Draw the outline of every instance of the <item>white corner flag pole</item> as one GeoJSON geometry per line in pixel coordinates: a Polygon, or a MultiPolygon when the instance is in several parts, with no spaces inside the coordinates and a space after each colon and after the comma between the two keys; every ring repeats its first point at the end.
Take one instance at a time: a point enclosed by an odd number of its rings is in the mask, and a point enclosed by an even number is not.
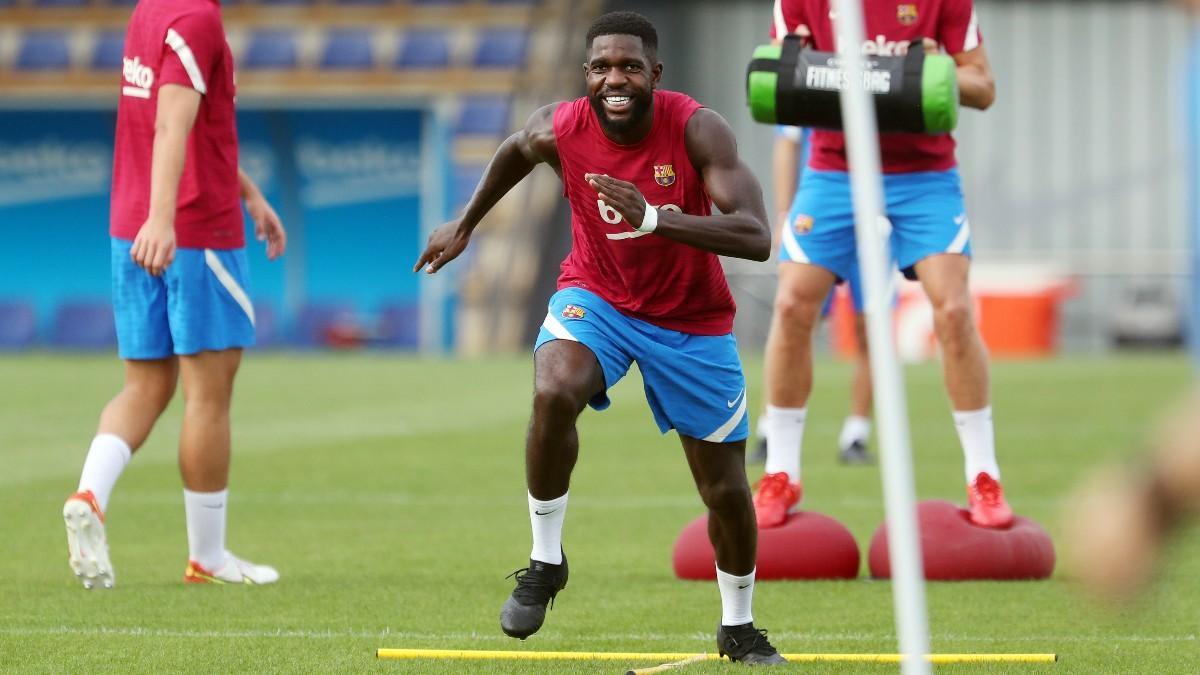
{"type": "Polygon", "coordinates": [[[895,617],[902,660],[901,671],[907,675],[930,672],[924,656],[930,651],[922,564],[916,515],[911,446],[901,368],[895,352],[891,322],[892,304],[889,290],[892,267],[888,244],[891,224],[885,219],[879,139],[874,100],[863,84],[864,61],[860,46],[866,41],[861,0],[836,0],[835,24],[844,79],[840,95],[853,194],[860,276],[864,283],[870,362],[881,445],[881,465],[889,538],[889,554],[893,585],[895,617]]]}

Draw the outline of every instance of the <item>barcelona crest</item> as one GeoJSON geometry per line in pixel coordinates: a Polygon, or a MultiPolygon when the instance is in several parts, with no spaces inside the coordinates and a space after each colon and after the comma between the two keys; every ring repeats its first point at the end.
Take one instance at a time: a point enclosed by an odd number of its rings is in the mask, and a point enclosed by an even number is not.
{"type": "Polygon", "coordinates": [[[564,308],[561,314],[564,319],[582,319],[586,314],[586,310],[583,308],[572,304],[568,304],[564,308]]]}
{"type": "Polygon", "coordinates": [[[654,177],[657,184],[664,187],[668,187],[674,184],[676,177],[673,167],[670,163],[666,165],[654,165],[654,177]]]}
{"type": "Polygon", "coordinates": [[[917,4],[899,4],[897,11],[897,18],[900,24],[907,26],[915,24],[918,19],[918,8],[917,4]]]}
{"type": "Polygon", "coordinates": [[[793,226],[794,232],[798,235],[803,235],[808,234],[812,230],[814,223],[814,218],[808,215],[800,214],[794,219],[793,226]]]}

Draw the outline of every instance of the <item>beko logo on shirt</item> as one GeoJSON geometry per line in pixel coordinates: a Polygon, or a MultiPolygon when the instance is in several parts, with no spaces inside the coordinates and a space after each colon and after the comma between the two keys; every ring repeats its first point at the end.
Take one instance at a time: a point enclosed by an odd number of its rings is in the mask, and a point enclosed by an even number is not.
{"type": "Polygon", "coordinates": [[[128,85],[123,87],[122,94],[135,97],[149,99],[150,91],[154,81],[154,73],[150,67],[141,64],[139,57],[130,58],[126,57],[123,60],[123,76],[128,85]]]}

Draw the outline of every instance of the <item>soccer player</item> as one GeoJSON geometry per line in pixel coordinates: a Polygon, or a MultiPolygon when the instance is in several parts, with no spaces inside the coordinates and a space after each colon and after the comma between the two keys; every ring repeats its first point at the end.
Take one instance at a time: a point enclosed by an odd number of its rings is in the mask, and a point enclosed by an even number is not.
{"type": "Polygon", "coordinates": [[[245,346],[254,343],[254,311],[246,290],[247,265],[244,247],[243,200],[271,260],[283,254],[286,244],[285,228],[256,185],[238,166],[233,62],[216,0],[141,0],[133,11],[126,34],[122,87],[118,107],[110,220],[113,297],[120,357],[125,361],[125,386],[105,407],[84,464],[77,492],[64,505],[70,565],[86,588],[113,586],[115,579],[105,536],[105,513],[115,482],[174,395],[177,381],[182,377],[185,406],[179,450],[189,549],[184,582],[266,584],[278,580],[276,569],[242,560],[225,549],[227,487],[230,459],[230,408],[234,378],[245,346]]]}
{"type": "MultiPolygon", "coordinates": [[[[854,327],[857,346],[851,382],[850,410],[844,421],[838,440],[838,459],[845,464],[870,464],[874,461],[867,448],[871,427],[870,410],[872,399],[872,385],[866,348],[866,330],[860,282],[856,263],[845,281],[851,295],[854,312],[854,327]]],[[[789,216],[798,188],[800,175],[799,168],[806,164],[809,154],[811,130],[796,127],[780,126],[776,135],[772,159],[779,241],[783,238],[782,229],[793,226],[789,216]]],[[[767,445],[769,406],[763,412],[756,427],[756,446],[752,457],[756,461],[765,461],[768,457],[767,445]]],[[[834,295],[831,291],[822,308],[822,317],[827,317],[831,312],[834,295]]],[[[771,467],[767,467],[767,473],[772,473],[771,467]]]]}
{"type": "MultiPolygon", "coordinates": [[[[1014,519],[1000,486],[989,397],[987,355],[972,317],[972,303],[968,285],[970,230],[956,166],[954,139],[948,134],[885,134],[881,138],[886,214],[893,225],[892,254],[901,270],[920,281],[933,306],[935,331],[944,358],[944,378],[963,451],[971,521],[980,526],[1004,528],[1014,519]]],[[[854,220],[843,133],[818,129],[813,133],[812,152],[793,211],[793,227],[786,228],[773,318],[767,344],[765,376],[768,406],[768,469],[754,498],[759,527],[780,526],[801,497],[800,452],[808,399],[812,385],[812,335],[824,300],[836,280],[846,278],[856,258],[854,220]]],[[[868,40],[862,45],[840,46],[862,50],[864,54],[899,55],[912,48],[934,53],[943,48],[956,60],[961,105],[984,110],[992,104],[996,90],[971,0],[948,0],[938,3],[863,1],[868,40]],[[923,35],[923,43],[909,45],[923,35]]],[[[772,36],[778,38],[793,32],[807,37],[818,51],[837,51],[834,18],[827,0],[776,0],[772,36]]]]}
{"type": "Polygon", "coordinates": [[[756,531],[751,496],[743,462],[748,429],[744,378],[731,329],[735,308],[718,255],[763,261],[770,255],[770,234],[759,184],[737,155],[734,135],[724,118],[687,96],[657,88],[664,67],[657,59],[657,33],[652,23],[634,12],[615,12],[598,17],[587,32],[586,97],[542,107],[496,151],[462,217],[435,230],[413,269],[434,273],[462,253],[479,221],[495,203],[539,163],[547,163],[560,175],[572,214],[573,249],[562,264],[558,286],[536,342],[533,411],[526,443],[526,475],[533,544],[528,567],[515,572],[517,586],[499,613],[504,633],[524,640],[542,627],[547,606],[568,583],[568,563],[560,545],[570,478],[578,455],[577,418],[588,404],[599,411],[609,406],[608,392],[636,362],[644,379],[648,403],[661,432],[676,428],[700,496],[709,511],[709,533],[715,549],[723,616],[717,631],[718,650],[737,662],[770,664],[784,661],[753,622],[751,606],[755,574],[756,531]],[[722,215],[710,212],[714,202],[722,215]]]}

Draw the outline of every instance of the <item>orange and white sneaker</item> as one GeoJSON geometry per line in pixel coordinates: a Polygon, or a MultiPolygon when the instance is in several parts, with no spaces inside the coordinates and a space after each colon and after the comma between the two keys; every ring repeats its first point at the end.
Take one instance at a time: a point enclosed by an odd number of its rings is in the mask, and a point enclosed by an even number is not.
{"type": "Polygon", "coordinates": [[[967,488],[970,516],[971,521],[978,526],[998,529],[1008,527],[1013,523],[1014,517],[1013,512],[1006,500],[1000,483],[989,474],[981,471],[967,488]]]}
{"type": "Polygon", "coordinates": [[[71,495],[66,501],[63,508],[63,516],[66,528],[70,568],[80,578],[85,589],[102,588],[113,588],[115,581],[115,575],[109,556],[103,514],[94,495],[90,490],[71,495]]]}
{"type": "Polygon", "coordinates": [[[275,583],[281,577],[275,568],[265,565],[259,565],[241,559],[226,550],[226,561],[218,570],[209,571],[195,561],[189,560],[184,577],[184,582],[190,584],[234,584],[259,585],[275,583]]]}
{"type": "Polygon", "coordinates": [[[786,472],[766,473],[755,486],[757,490],[753,499],[757,524],[760,529],[778,527],[786,521],[789,510],[800,502],[802,490],[801,483],[791,483],[786,472]]]}

